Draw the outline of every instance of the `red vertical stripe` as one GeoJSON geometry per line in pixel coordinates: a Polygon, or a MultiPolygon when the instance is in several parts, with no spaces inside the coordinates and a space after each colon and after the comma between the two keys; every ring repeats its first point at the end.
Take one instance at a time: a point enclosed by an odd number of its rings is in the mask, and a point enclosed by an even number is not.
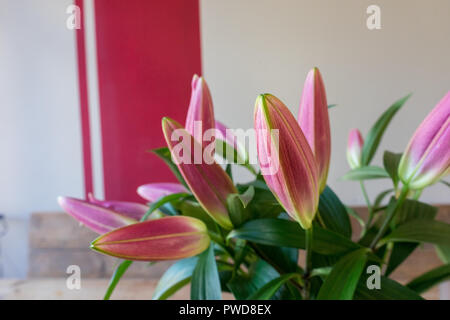
{"type": "Polygon", "coordinates": [[[77,49],[78,69],[79,91],[81,123],[82,137],[83,160],[84,172],[85,191],[86,197],[89,192],[93,192],[92,160],[91,155],[90,130],[89,121],[88,91],[87,86],[86,58],[84,26],[84,19],[83,0],[75,0],[75,5],[79,6],[81,10],[81,29],[76,29],[76,41],[77,49]]]}
{"type": "Polygon", "coordinates": [[[201,72],[199,17],[199,9],[198,0],[180,0],[160,1],[138,0],[96,0],[95,8],[100,108],[103,149],[103,161],[106,199],[137,200],[136,189],[139,185],[154,181],[174,181],[173,176],[163,163],[145,150],[165,146],[161,127],[161,117],[170,116],[183,124],[189,101],[192,74],[201,72]]]}

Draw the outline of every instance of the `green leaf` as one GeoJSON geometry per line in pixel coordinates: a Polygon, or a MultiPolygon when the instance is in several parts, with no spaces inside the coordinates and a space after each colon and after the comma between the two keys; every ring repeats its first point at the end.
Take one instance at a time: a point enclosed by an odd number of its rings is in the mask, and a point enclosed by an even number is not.
{"type": "Polygon", "coordinates": [[[381,207],[382,201],[383,203],[384,198],[392,192],[394,192],[394,189],[388,189],[378,194],[373,204],[373,207],[375,210],[381,207]]]}
{"type": "Polygon", "coordinates": [[[250,296],[249,295],[248,300],[267,300],[271,298],[280,288],[281,286],[291,279],[292,279],[299,276],[295,273],[291,273],[289,274],[285,274],[275,279],[274,279],[267,283],[256,292],[250,296]]]}
{"type": "Polygon", "coordinates": [[[189,189],[177,166],[176,165],[172,160],[170,150],[166,147],[160,147],[162,148],[153,149],[149,151],[155,154],[159,157],[159,158],[163,160],[174,174],[178,181],[182,184],[188,189],[189,189]]]}
{"type": "Polygon", "coordinates": [[[399,181],[398,172],[398,168],[402,154],[403,153],[394,153],[389,151],[385,151],[383,158],[383,161],[384,167],[393,181],[394,186],[397,187],[399,181]]]}
{"type": "Polygon", "coordinates": [[[329,109],[333,108],[337,106],[337,104],[330,104],[329,106],[328,104],[328,109],[329,109]]]}
{"type": "Polygon", "coordinates": [[[375,166],[366,166],[364,167],[356,168],[351,170],[344,175],[341,179],[344,180],[356,180],[356,181],[373,179],[388,178],[389,178],[389,175],[384,168],[379,167],[375,166]]]}
{"type": "Polygon", "coordinates": [[[253,186],[250,186],[243,194],[239,195],[239,199],[240,199],[244,208],[246,208],[249,204],[250,202],[253,198],[255,194],[255,190],[253,186]]]}
{"type": "Polygon", "coordinates": [[[450,187],[450,183],[444,180],[440,180],[439,182],[440,182],[448,187],[450,187]]]}
{"type": "Polygon", "coordinates": [[[390,242],[426,242],[439,245],[450,246],[450,225],[446,223],[434,220],[420,219],[415,219],[401,225],[387,236],[381,240],[380,245],[390,242]]]}
{"type": "Polygon", "coordinates": [[[359,300],[423,300],[422,297],[412,290],[404,286],[393,280],[383,276],[380,277],[380,289],[374,289],[370,290],[367,286],[367,277],[362,276],[358,284],[357,288],[355,292],[354,299],[359,300]]]}
{"type": "Polygon", "coordinates": [[[133,261],[125,260],[124,260],[117,266],[111,278],[106,292],[104,296],[104,300],[109,300],[117,284],[123,275],[126,271],[131,265],[133,261]]]}
{"type": "Polygon", "coordinates": [[[448,264],[450,264],[450,246],[446,246],[439,245],[435,246],[436,253],[443,263],[448,264]]]}
{"type": "Polygon", "coordinates": [[[252,201],[248,205],[249,210],[251,213],[252,219],[269,218],[275,218],[281,214],[284,210],[274,196],[270,190],[261,188],[258,186],[253,185],[255,192],[252,201]]]}
{"type": "MultiPolygon", "coordinates": [[[[437,208],[421,202],[407,199],[397,213],[393,222],[393,226],[402,224],[415,219],[425,219],[430,220],[434,219],[437,213],[437,208]]],[[[417,247],[419,243],[403,242],[396,242],[391,253],[385,274],[387,276],[393,272],[399,265],[405,261],[408,257],[417,247]]]]}
{"type": "Polygon", "coordinates": [[[360,249],[346,255],[339,260],[333,268],[320,289],[317,298],[319,300],[351,300],[367,260],[367,249],[360,249]]]}
{"type": "Polygon", "coordinates": [[[360,225],[364,228],[365,227],[365,223],[364,221],[355,210],[347,206],[346,207],[347,213],[351,216],[356,220],[357,220],[360,225]]]}
{"type": "Polygon", "coordinates": [[[208,249],[199,255],[197,264],[192,275],[191,284],[191,300],[221,300],[221,288],[220,281],[214,254],[214,248],[212,243],[208,249]]]}
{"type": "Polygon", "coordinates": [[[190,194],[186,193],[175,193],[165,196],[161,197],[161,198],[154,202],[150,204],[149,210],[146,213],[140,220],[141,222],[147,220],[147,219],[154,211],[158,209],[162,206],[173,201],[174,201],[190,196],[190,194]]]}
{"type": "Polygon", "coordinates": [[[326,228],[336,232],[350,238],[352,234],[352,230],[350,220],[346,208],[337,196],[330,187],[326,186],[321,195],[320,194],[319,209],[320,216],[326,227],[326,228]]]}
{"type": "Polygon", "coordinates": [[[238,276],[232,279],[228,284],[228,286],[233,294],[237,300],[242,300],[246,299],[267,283],[275,278],[279,277],[279,273],[271,266],[267,262],[260,259],[252,265],[249,271],[249,275],[244,275],[238,276]]]}
{"type": "Polygon", "coordinates": [[[254,187],[250,186],[242,195],[238,194],[230,194],[226,200],[231,222],[232,222],[233,226],[238,227],[251,218],[250,210],[247,206],[253,198],[255,193],[254,187]]]}
{"type": "Polygon", "coordinates": [[[450,278],[450,263],[445,265],[441,266],[431,270],[420,276],[414,279],[406,285],[407,287],[419,293],[423,293],[437,284],[450,278]]]}
{"type": "Polygon", "coordinates": [[[232,168],[231,164],[227,164],[225,170],[227,174],[233,182],[233,180],[232,168]]]}
{"type": "Polygon", "coordinates": [[[419,219],[433,220],[436,217],[438,209],[435,207],[425,203],[416,200],[406,199],[398,211],[395,217],[394,222],[395,225],[400,225],[412,220],[419,219]]]}
{"type": "Polygon", "coordinates": [[[365,139],[362,152],[362,165],[368,165],[371,161],[379,145],[383,135],[387,127],[394,116],[403,105],[409,98],[412,95],[410,94],[397,101],[392,105],[381,115],[373,126],[369,131],[365,139]]]}
{"type": "MultiPolygon", "coordinates": [[[[227,238],[235,238],[244,239],[256,243],[275,246],[298,248],[305,249],[305,231],[295,222],[283,219],[258,219],[249,221],[239,228],[230,232],[227,238]]],[[[330,230],[326,230],[316,226],[314,231],[313,246],[313,251],[323,254],[342,254],[362,247],[347,238],[330,230]]]]}
{"type": "Polygon", "coordinates": [[[385,276],[389,276],[397,267],[407,259],[412,252],[416,249],[418,245],[417,243],[405,242],[398,242],[394,244],[394,245],[391,253],[389,259],[385,273],[385,276]]]}
{"type": "Polygon", "coordinates": [[[198,219],[205,223],[205,224],[210,231],[216,231],[217,229],[216,224],[212,218],[209,215],[198,203],[185,200],[187,201],[182,201],[176,204],[176,208],[181,212],[181,215],[193,217],[198,219]]]}
{"type": "Polygon", "coordinates": [[[276,266],[278,269],[283,271],[283,273],[297,272],[300,267],[298,267],[298,249],[296,248],[280,247],[263,245],[259,244],[254,244],[255,248],[257,249],[259,254],[267,261],[276,266]]]}
{"type": "Polygon", "coordinates": [[[192,258],[183,259],[178,261],[168,268],[164,274],[160,279],[152,297],[153,300],[164,300],[168,298],[185,285],[190,281],[193,272],[196,266],[199,257],[190,257],[192,258]]]}

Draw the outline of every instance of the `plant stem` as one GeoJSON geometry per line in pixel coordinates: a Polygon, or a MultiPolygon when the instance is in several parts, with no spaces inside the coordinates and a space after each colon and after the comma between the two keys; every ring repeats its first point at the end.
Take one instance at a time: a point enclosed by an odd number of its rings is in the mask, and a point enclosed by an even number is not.
{"type": "Polygon", "coordinates": [[[409,189],[405,186],[402,190],[400,195],[392,209],[388,211],[388,215],[383,224],[379,230],[376,236],[373,240],[370,246],[371,249],[374,249],[379,241],[386,231],[386,230],[394,217],[398,210],[401,206],[407,197],[409,189]]]}
{"type": "Polygon", "coordinates": [[[372,224],[373,216],[373,209],[367,192],[363,181],[360,181],[360,184],[363,195],[368,209],[368,212],[369,216],[366,224],[362,232],[362,237],[370,227],[371,222],[372,224]]]}
{"type": "Polygon", "coordinates": [[[312,224],[310,228],[305,230],[305,237],[306,257],[305,276],[309,276],[310,273],[312,269],[312,258],[311,260],[312,255],[312,251],[313,233],[313,226],[312,224]]]}
{"type": "Polygon", "coordinates": [[[313,233],[313,226],[312,224],[310,228],[305,230],[305,240],[306,256],[304,280],[305,285],[304,286],[304,297],[305,299],[309,299],[310,284],[310,279],[309,279],[311,271],[312,271],[312,255],[313,233]]]}

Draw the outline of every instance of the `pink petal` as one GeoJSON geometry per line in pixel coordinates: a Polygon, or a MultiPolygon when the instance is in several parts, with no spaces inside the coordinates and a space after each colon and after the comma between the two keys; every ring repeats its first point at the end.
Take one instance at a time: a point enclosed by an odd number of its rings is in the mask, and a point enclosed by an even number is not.
{"type": "Polygon", "coordinates": [[[205,224],[197,219],[184,216],[173,216],[138,223],[115,230],[99,237],[91,244],[91,248],[98,251],[106,254],[124,259],[150,261],[182,259],[196,255],[202,252],[209,246],[210,241],[205,224]]]}

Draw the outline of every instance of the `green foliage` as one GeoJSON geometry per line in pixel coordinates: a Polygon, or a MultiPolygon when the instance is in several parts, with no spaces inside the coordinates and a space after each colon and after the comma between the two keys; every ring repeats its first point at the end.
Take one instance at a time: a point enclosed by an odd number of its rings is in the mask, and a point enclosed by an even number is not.
{"type": "Polygon", "coordinates": [[[358,181],[374,179],[387,178],[389,178],[389,175],[387,171],[383,168],[376,166],[365,166],[359,168],[353,169],[351,170],[347,173],[340,179],[345,180],[354,180],[358,181]]]}
{"type": "Polygon", "coordinates": [[[221,288],[219,276],[216,262],[214,254],[214,250],[213,245],[210,245],[209,248],[200,254],[195,268],[192,275],[191,284],[191,300],[221,300],[221,288]]]}
{"type": "Polygon", "coordinates": [[[381,115],[373,126],[369,131],[365,139],[362,152],[362,164],[365,166],[369,165],[381,141],[383,135],[386,129],[394,116],[409,98],[412,95],[410,94],[402,98],[397,101],[392,105],[381,115]]]}
{"type": "Polygon", "coordinates": [[[450,279],[450,263],[445,265],[441,266],[429,271],[422,275],[414,279],[406,285],[407,287],[417,292],[418,293],[422,293],[437,284],[443,281],[450,279]]]}
{"type": "MultiPolygon", "coordinates": [[[[376,179],[386,179],[386,188],[373,198],[367,196],[369,219],[365,219],[341,201],[337,193],[328,186],[321,193],[313,226],[312,239],[307,237],[308,232],[290,218],[265,182],[264,178],[248,162],[248,155],[236,150],[224,141],[216,140],[218,156],[226,157],[222,150],[233,149],[225,170],[233,182],[232,166],[239,164],[244,166],[255,176],[253,181],[236,185],[237,193],[230,194],[224,199],[220,199],[227,210],[233,226],[233,230],[226,230],[218,225],[190,193],[182,193],[166,196],[153,203],[143,220],[147,219],[158,207],[165,215],[181,215],[193,217],[205,223],[211,240],[210,246],[197,256],[177,261],[162,276],[153,294],[153,299],[167,299],[186,284],[191,283],[191,299],[221,299],[222,291],[231,292],[236,299],[324,299],[343,300],[356,299],[379,300],[422,300],[420,294],[439,283],[450,278],[450,225],[436,220],[437,208],[417,200],[421,193],[410,192],[399,182],[398,169],[401,154],[385,151],[383,155],[383,166],[371,165],[386,129],[394,116],[408,99],[409,95],[396,102],[379,117],[366,136],[362,152],[362,167],[351,170],[343,176],[342,180],[361,182],[376,179]],[[388,277],[424,242],[434,244],[437,252],[444,264],[412,280],[405,286],[388,277]],[[367,266],[377,265],[385,272],[380,277],[380,289],[369,289],[367,266]],[[356,219],[362,228],[361,234],[355,234],[349,217],[356,219]],[[304,265],[299,264],[299,257],[307,257],[304,265]]],[[[164,147],[152,151],[166,163],[180,182],[188,187],[176,165],[172,162],[169,150],[164,147]]],[[[109,299],[118,282],[133,262],[121,261],[111,279],[105,298],[109,299]]]]}
{"type": "Polygon", "coordinates": [[[163,300],[168,298],[185,285],[189,282],[191,278],[198,261],[198,257],[192,257],[186,259],[180,260],[175,263],[168,269],[166,271],[159,281],[159,282],[153,294],[153,300],[163,300]]]}
{"type": "Polygon", "coordinates": [[[359,249],[348,254],[341,258],[332,269],[330,274],[327,277],[320,289],[317,299],[322,300],[351,300],[352,298],[367,259],[367,249],[359,249]]]}

